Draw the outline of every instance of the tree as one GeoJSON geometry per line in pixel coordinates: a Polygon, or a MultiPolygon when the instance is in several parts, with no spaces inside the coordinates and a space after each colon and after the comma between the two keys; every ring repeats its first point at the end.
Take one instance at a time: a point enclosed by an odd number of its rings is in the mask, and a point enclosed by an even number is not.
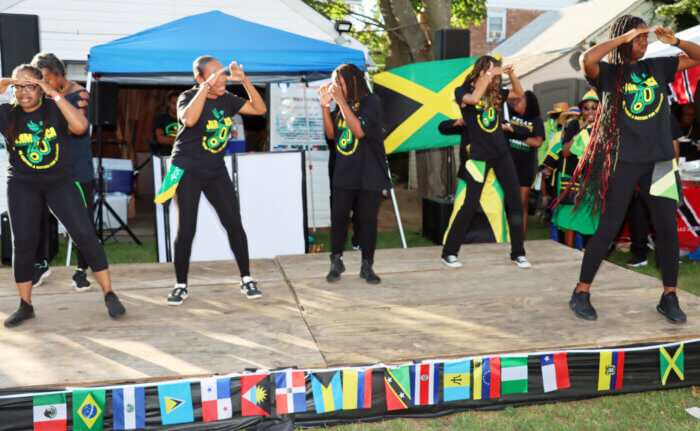
{"type": "Polygon", "coordinates": [[[656,7],[655,14],[666,18],[666,23],[673,22],[676,31],[680,31],[694,26],[699,23],[698,16],[700,9],[700,0],[651,0],[656,7]]]}

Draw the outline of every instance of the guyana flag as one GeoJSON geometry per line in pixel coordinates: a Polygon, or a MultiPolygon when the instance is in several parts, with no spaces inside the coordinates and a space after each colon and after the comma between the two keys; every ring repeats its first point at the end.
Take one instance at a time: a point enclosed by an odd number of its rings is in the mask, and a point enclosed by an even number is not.
{"type": "Polygon", "coordinates": [[[443,135],[438,132],[438,124],[443,121],[460,118],[461,114],[457,105],[454,101],[454,89],[460,86],[476,61],[477,57],[463,58],[410,64],[374,75],[374,92],[380,97],[384,109],[385,145],[386,153],[400,152],[436,148],[461,144],[459,135],[443,135]]]}

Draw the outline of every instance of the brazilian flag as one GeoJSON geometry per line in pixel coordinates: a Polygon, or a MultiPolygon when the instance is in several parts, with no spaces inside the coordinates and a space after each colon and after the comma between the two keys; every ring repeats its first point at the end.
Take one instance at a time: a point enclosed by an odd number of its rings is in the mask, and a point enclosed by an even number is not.
{"type": "Polygon", "coordinates": [[[460,145],[459,135],[443,135],[438,132],[438,124],[443,121],[460,118],[461,114],[454,100],[454,89],[460,86],[476,61],[476,57],[462,58],[410,64],[374,75],[374,91],[381,100],[384,108],[385,144],[386,153],[409,151],[460,145]]]}

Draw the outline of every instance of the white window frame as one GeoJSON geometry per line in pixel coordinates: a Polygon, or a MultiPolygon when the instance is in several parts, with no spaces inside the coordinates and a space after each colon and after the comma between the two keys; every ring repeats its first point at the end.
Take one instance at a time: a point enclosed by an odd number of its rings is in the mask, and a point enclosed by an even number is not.
{"type": "Polygon", "coordinates": [[[497,43],[503,41],[506,37],[506,32],[507,16],[506,9],[499,9],[487,8],[486,29],[486,43],[497,43]],[[502,22],[502,25],[500,29],[496,29],[491,27],[491,18],[501,18],[502,22]],[[493,33],[500,33],[500,37],[496,37],[493,33]]]}

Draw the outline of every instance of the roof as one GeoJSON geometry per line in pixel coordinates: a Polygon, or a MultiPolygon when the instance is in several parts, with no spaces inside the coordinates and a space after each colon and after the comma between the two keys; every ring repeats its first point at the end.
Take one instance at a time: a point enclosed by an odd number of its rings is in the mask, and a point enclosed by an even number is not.
{"type": "MultiPolygon", "coordinates": [[[[53,52],[63,60],[85,61],[91,47],[101,44],[188,16],[215,10],[249,21],[330,43],[335,43],[340,34],[334,30],[334,24],[299,0],[209,0],[205,2],[185,0],[0,0],[0,13],[35,14],[39,16],[41,50],[53,52]]],[[[362,50],[367,53],[367,47],[347,35],[343,35],[344,46],[362,50]]]]}
{"type": "MultiPolygon", "coordinates": [[[[569,54],[576,50],[575,48],[571,49],[541,54],[529,54],[514,56],[502,57],[503,64],[514,64],[517,76],[521,78],[543,67],[565,55],[569,54]]],[[[509,85],[510,80],[507,76],[503,76],[503,85],[509,85]]]]}
{"type": "Polygon", "coordinates": [[[583,43],[602,29],[607,28],[613,20],[644,0],[592,0],[561,9],[547,12],[542,14],[491,51],[492,54],[500,54],[506,57],[530,54],[539,54],[570,49],[583,43]]]}

